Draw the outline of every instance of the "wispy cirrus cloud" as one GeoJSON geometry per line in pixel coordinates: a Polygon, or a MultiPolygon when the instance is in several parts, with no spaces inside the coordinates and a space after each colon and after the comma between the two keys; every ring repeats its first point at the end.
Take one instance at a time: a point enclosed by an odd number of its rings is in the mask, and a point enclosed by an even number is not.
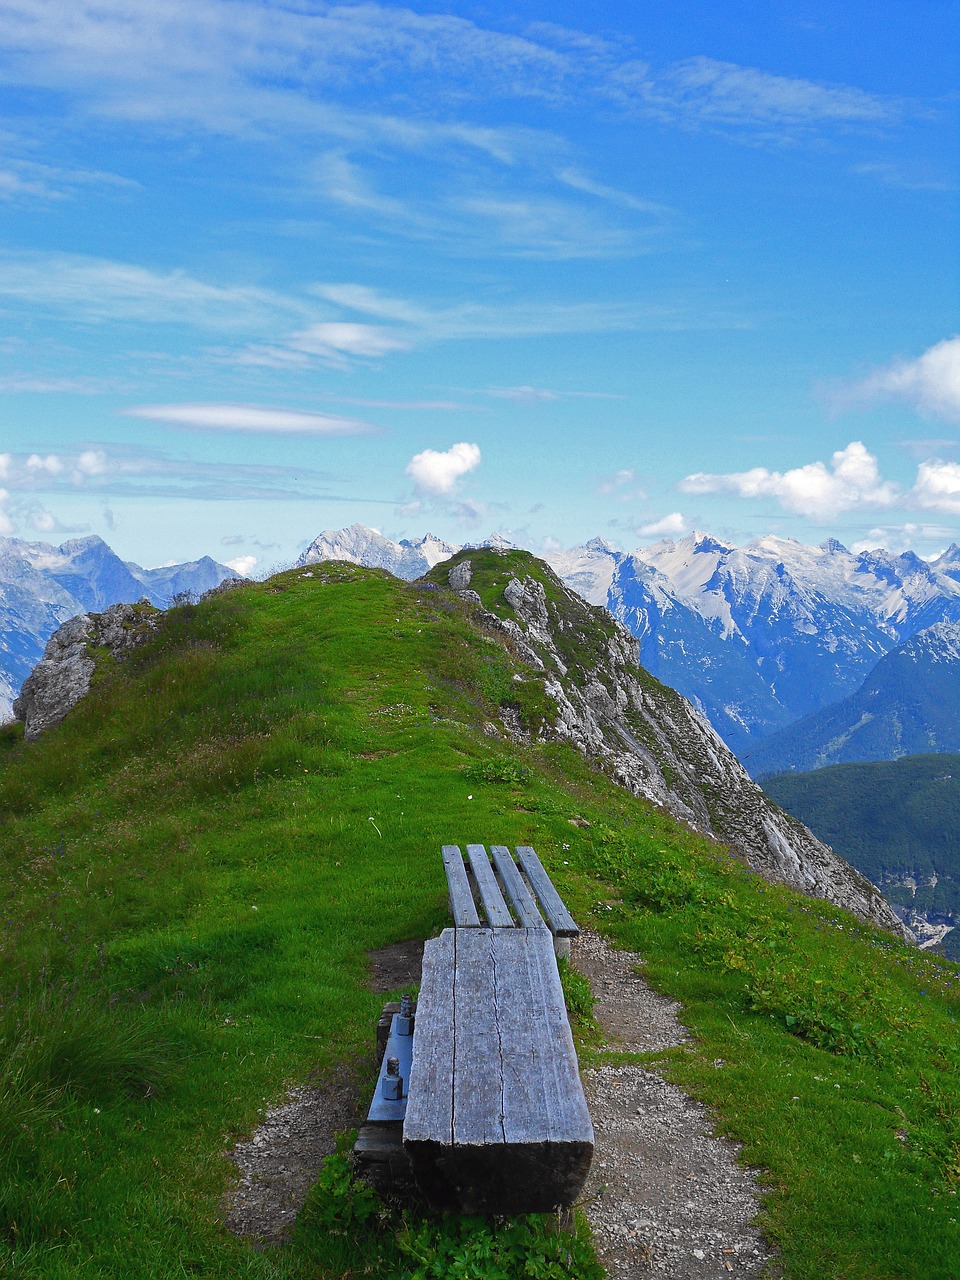
{"type": "Polygon", "coordinates": [[[619,400],[624,398],[616,393],[593,391],[557,390],[525,385],[506,387],[487,387],[484,394],[493,398],[510,400],[522,403],[535,403],[550,402],[565,399],[588,399],[619,400]]]}
{"type": "Polygon", "coordinates": [[[756,129],[820,130],[830,127],[875,127],[891,125],[920,108],[903,100],[870,93],[854,86],[824,83],[697,55],[656,71],[644,63],[626,63],[612,74],[611,81],[625,101],[674,121],[756,129]]]}
{"type": "Polygon", "coordinates": [[[0,254],[0,302],[4,299],[87,323],[113,321],[141,323],[186,324],[223,331],[275,327],[278,323],[309,319],[315,310],[308,301],[251,285],[220,285],[202,281],[181,270],[160,272],[135,264],[63,253],[11,252],[0,254]]]}
{"type": "Polygon", "coordinates": [[[182,498],[209,501],[249,499],[279,502],[326,499],[382,505],[376,498],[343,494],[338,481],[329,473],[303,466],[292,467],[230,461],[201,461],[114,443],[97,443],[72,451],[63,450],[29,454],[10,452],[0,454],[0,479],[10,505],[29,500],[29,494],[83,493],[105,497],[139,497],[182,498]]]}
{"type": "MultiPolygon", "coordinates": [[[[8,0],[0,14],[7,75],[14,82],[71,90],[83,96],[92,110],[149,124],[161,119],[199,118],[208,129],[247,130],[275,122],[345,135],[363,129],[362,112],[332,112],[323,95],[349,88],[355,97],[379,104],[385,79],[408,75],[418,102],[485,101],[493,96],[565,104],[588,93],[673,119],[695,119],[738,125],[878,125],[900,119],[910,104],[842,84],[828,84],[699,55],[657,68],[638,59],[628,39],[599,36],[548,23],[531,24],[522,32],[506,30],[461,17],[374,3],[276,7],[251,0],[161,0],[145,13],[139,0],[8,0]]],[[[437,134],[421,109],[415,119],[394,121],[395,140],[437,134]]],[[[390,125],[385,119],[378,129],[382,138],[390,125]]]]}
{"type": "Polygon", "coordinates": [[[271,434],[338,436],[369,434],[377,429],[362,420],[321,413],[245,404],[213,403],[187,403],[183,404],[149,405],[132,407],[121,411],[125,415],[193,431],[223,431],[271,434]]]}

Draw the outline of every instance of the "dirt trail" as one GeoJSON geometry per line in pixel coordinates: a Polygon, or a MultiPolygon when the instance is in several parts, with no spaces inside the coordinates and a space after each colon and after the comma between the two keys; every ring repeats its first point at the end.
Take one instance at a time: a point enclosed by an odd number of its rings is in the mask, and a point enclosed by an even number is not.
{"type": "MultiPolygon", "coordinates": [[[[736,1163],[736,1145],[713,1136],[709,1112],[652,1070],[633,1066],[603,1066],[584,1072],[584,1084],[596,1133],[596,1154],[583,1199],[599,1256],[612,1280],[644,1280],[648,1277],[691,1280],[760,1275],[772,1254],[751,1224],[760,1206],[755,1175],[736,1163]]],[[[282,1103],[270,1110],[249,1139],[236,1145],[227,1155],[238,1167],[240,1179],[224,1201],[228,1227],[259,1246],[283,1243],[325,1156],[334,1150],[334,1135],[358,1124],[356,1079],[346,1073],[318,1087],[293,1089],[282,1103]]],[[[677,1005],[652,991],[637,972],[639,956],[615,950],[596,933],[584,931],[574,945],[573,963],[589,980],[596,999],[595,1013],[613,1049],[651,1053],[683,1042],[686,1033],[676,1017],[677,1005]]],[[[419,980],[422,943],[397,946],[371,956],[371,987],[390,992],[419,980]]]]}
{"type": "MultiPolygon", "coordinates": [[[[760,1206],[756,1175],[737,1163],[737,1145],[714,1136],[709,1111],[652,1070],[636,1066],[603,1066],[584,1072],[584,1085],[596,1134],[596,1151],[583,1200],[599,1257],[612,1280],[667,1276],[672,1280],[713,1280],[731,1275],[759,1276],[773,1255],[752,1224],[760,1206]]],[[[652,991],[637,971],[642,957],[614,949],[597,934],[584,930],[574,944],[572,962],[589,980],[595,996],[595,1014],[608,1039],[608,1047],[622,1051],[653,1052],[683,1043],[687,1034],[677,1018],[677,1005],[652,991]]]]}

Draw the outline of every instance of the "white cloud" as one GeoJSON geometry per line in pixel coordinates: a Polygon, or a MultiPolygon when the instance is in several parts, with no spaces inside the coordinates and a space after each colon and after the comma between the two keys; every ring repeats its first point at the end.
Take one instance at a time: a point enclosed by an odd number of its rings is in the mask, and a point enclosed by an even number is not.
{"type": "Polygon", "coordinates": [[[28,252],[0,254],[0,297],[14,299],[35,307],[47,309],[87,322],[113,321],[185,324],[232,331],[253,325],[273,328],[279,323],[310,319],[313,308],[304,301],[252,286],[224,286],[208,284],[180,271],[160,273],[132,264],[70,254],[28,252]]]}
{"type": "Polygon", "coordinates": [[[717,474],[697,473],[685,477],[677,487],[683,492],[693,494],[729,493],[746,498],[774,498],[788,512],[814,518],[832,518],[844,511],[874,506],[885,507],[894,505],[900,493],[895,483],[881,480],[876,459],[861,442],[853,442],[832,455],[830,467],[818,461],[782,473],[759,467],[740,473],[717,474]]]}
{"type": "Polygon", "coordinates": [[[821,83],[697,55],[654,73],[645,63],[625,63],[611,75],[611,83],[623,98],[666,118],[742,127],[788,129],[834,126],[874,126],[895,123],[909,108],[903,100],[879,96],[851,86],[821,83]]]}
{"type": "Polygon", "coordinates": [[[637,529],[638,535],[646,537],[655,536],[682,536],[689,529],[689,523],[680,512],[673,512],[660,519],[644,525],[637,529]]]}
{"type": "Polygon", "coordinates": [[[243,577],[249,577],[252,570],[258,562],[258,557],[251,555],[244,555],[225,562],[227,566],[243,577]]]}
{"type": "Polygon", "coordinates": [[[9,492],[5,489],[0,489],[0,535],[8,536],[14,532],[14,528],[13,523],[6,509],[6,505],[10,498],[9,492]]]}
{"type": "Polygon", "coordinates": [[[575,168],[568,167],[559,171],[556,176],[563,183],[573,189],[634,211],[662,217],[674,213],[667,206],[635,196],[592,179],[575,168]]]}
{"type": "Polygon", "coordinates": [[[459,441],[444,452],[427,449],[412,457],[404,472],[412,479],[415,486],[421,493],[433,496],[446,496],[452,493],[459,479],[478,466],[481,460],[481,452],[476,444],[459,441]]]}
{"type": "Polygon", "coordinates": [[[851,388],[853,397],[866,399],[887,398],[903,399],[921,412],[960,422],[960,335],[938,342],[914,360],[898,360],[878,370],[851,388]]]}
{"type": "Polygon", "coordinates": [[[35,530],[42,533],[51,533],[57,526],[57,522],[54,516],[50,513],[44,510],[40,510],[33,513],[30,518],[30,522],[35,530]]]}
{"type": "Polygon", "coordinates": [[[360,420],[326,414],[240,404],[214,403],[187,403],[181,404],[139,406],[122,411],[126,415],[194,430],[237,431],[268,433],[333,435],[355,435],[368,433],[375,428],[360,420]]]}
{"type": "Polygon", "coordinates": [[[52,454],[42,457],[36,454],[32,454],[27,459],[26,465],[28,470],[36,472],[44,471],[51,475],[57,475],[63,472],[64,464],[59,456],[52,454]]]}
{"type": "Polygon", "coordinates": [[[607,495],[618,492],[635,480],[636,476],[634,470],[625,468],[619,470],[611,476],[601,481],[597,488],[597,492],[602,495],[607,495]]]}
{"type": "Polygon", "coordinates": [[[919,464],[914,488],[908,496],[915,505],[923,509],[953,514],[960,514],[960,463],[929,460],[919,464]]]}
{"type": "Polygon", "coordinates": [[[524,403],[534,403],[550,401],[556,401],[560,394],[553,390],[524,385],[514,387],[488,388],[486,393],[492,397],[511,400],[524,403]]]}
{"type": "Polygon", "coordinates": [[[300,332],[293,334],[288,340],[289,345],[297,351],[316,356],[341,364],[344,357],[376,358],[394,352],[408,350],[411,345],[409,341],[381,327],[353,322],[323,322],[314,324],[300,332]]]}

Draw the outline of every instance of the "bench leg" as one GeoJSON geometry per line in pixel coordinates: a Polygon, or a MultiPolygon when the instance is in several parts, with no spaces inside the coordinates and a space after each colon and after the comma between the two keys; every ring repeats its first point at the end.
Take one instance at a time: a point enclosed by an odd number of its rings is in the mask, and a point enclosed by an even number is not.
{"type": "Polygon", "coordinates": [[[567,937],[554,937],[553,941],[555,954],[558,960],[562,960],[569,961],[571,953],[571,940],[567,937]]]}

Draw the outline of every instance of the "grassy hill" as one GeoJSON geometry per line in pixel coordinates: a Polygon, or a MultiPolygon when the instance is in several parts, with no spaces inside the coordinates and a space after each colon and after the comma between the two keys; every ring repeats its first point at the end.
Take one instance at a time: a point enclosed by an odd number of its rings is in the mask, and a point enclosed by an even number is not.
{"type": "MultiPolygon", "coordinates": [[[[913,909],[940,923],[952,923],[960,917],[960,755],[928,754],[904,757],[899,760],[837,765],[807,773],[784,773],[764,780],[764,789],[779,804],[812,828],[816,834],[877,884],[891,901],[913,909]]],[[[943,949],[954,958],[960,958],[960,943],[955,931],[946,937],[943,949]]]]}
{"type": "MultiPolygon", "coordinates": [[[[382,1000],[367,987],[367,951],[404,939],[434,935],[447,923],[440,843],[534,843],[576,916],[645,956],[647,980],[682,1003],[694,1046],[658,1056],[665,1074],[715,1107],[720,1128],[744,1143],[743,1159],[768,1170],[765,1227],[791,1277],[945,1277],[959,1274],[960,1063],[957,969],[911,950],[838,910],[763,882],[721,845],[698,837],[621,789],[575,750],[534,740],[551,707],[540,676],[516,657],[507,637],[478,627],[469,605],[432,583],[404,584],[381,573],[333,563],[296,571],[171,612],[160,634],[122,664],[102,663],[90,696],[34,745],[5,730],[0,763],[0,1271],[45,1280],[198,1276],[248,1278],[594,1276],[583,1241],[560,1241],[544,1222],[496,1227],[401,1219],[343,1188],[337,1163],[310,1196],[291,1244],[256,1252],[223,1228],[220,1201],[231,1171],[222,1154],[289,1085],[348,1066],[362,1091],[372,1086],[372,1026],[382,1000]],[[523,742],[504,732],[505,718],[531,735],[523,742]]],[[[485,600],[503,580],[504,557],[473,551],[474,586],[485,600]]],[[[540,572],[527,556],[512,571],[540,572]]]]}

